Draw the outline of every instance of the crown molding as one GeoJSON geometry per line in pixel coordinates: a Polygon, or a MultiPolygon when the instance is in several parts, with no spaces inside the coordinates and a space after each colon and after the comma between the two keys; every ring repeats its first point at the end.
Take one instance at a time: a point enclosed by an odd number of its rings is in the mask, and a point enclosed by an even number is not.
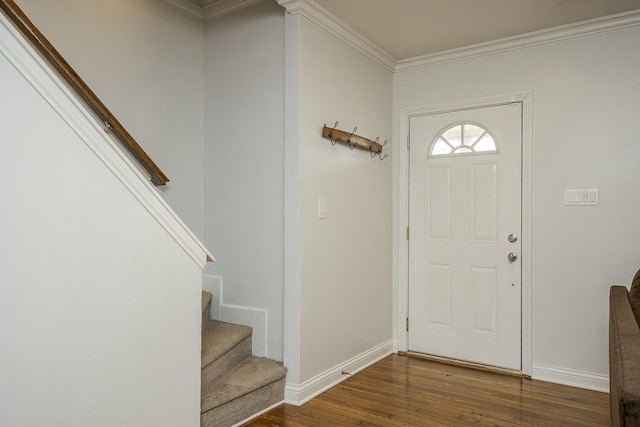
{"type": "Polygon", "coordinates": [[[560,26],[488,42],[407,59],[398,61],[393,71],[399,72],[478,57],[513,50],[589,35],[632,26],[640,25],[640,10],[632,11],[560,26]]]}
{"type": "Polygon", "coordinates": [[[188,13],[201,19],[205,19],[204,18],[203,8],[187,0],[165,0],[166,2],[171,4],[179,8],[188,13]]]}
{"type": "Polygon", "coordinates": [[[394,71],[397,63],[396,59],[379,47],[351,28],[345,23],[336,17],[312,0],[278,0],[278,4],[284,7],[288,13],[295,15],[301,15],[307,18],[338,38],[390,71],[394,71]]]}
{"type": "Polygon", "coordinates": [[[242,9],[253,5],[261,2],[264,0],[220,0],[202,8],[204,19],[212,19],[235,12],[242,9]]]}
{"type": "MultiPolygon", "coordinates": [[[[640,25],[640,9],[551,28],[473,45],[401,60],[397,60],[381,48],[354,30],[345,23],[312,0],[277,0],[278,4],[284,7],[289,14],[302,15],[390,71],[400,72],[467,59],[579,37],[632,26],[640,25]]],[[[205,7],[200,7],[187,0],[164,0],[202,19],[213,19],[245,8],[264,0],[219,0],[205,7]]]]}
{"type": "Polygon", "coordinates": [[[186,12],[203,20],[214,19],[234,12],[258,3],[264,0],[218,0],[206,6],[199,6],[188,0],[164,0],[169,3],[170,3],[186,12]]]}

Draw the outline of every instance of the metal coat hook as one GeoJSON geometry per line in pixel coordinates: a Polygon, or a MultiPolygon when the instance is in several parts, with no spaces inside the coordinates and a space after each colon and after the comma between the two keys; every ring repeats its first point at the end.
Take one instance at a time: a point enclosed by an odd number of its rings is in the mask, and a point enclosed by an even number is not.
{"type": "MultiPolygon", "coordinates": [[[[333,133],[336,128],[337,127],[339,122],[337,121],[336,121],[333,128],[332,128],[330,133],[328,137],[329,138],[332,145],[333,146],[335,146],[336,142],[340,139],[338,137],[334,138],[333,137],[333,133]]],[[[326,128],[326,123],[325,126],[326,128]]]]}
{"type": "Polygon", "coordinates": [[[377,153],[372,150],[372,149],[376,143],[377,144],[379,145],[379,137],[376,137],[375,141],[372,142],[369,147],[369,151],[372,158],[374,158],[375,157],[377,153]]]}
{"type": "Polygon", "coordinates": [[[356,143],[352,144],[351,141],[351,140],[353,136],[357,130],[357,127],[354,127],[353,131],[349,136],[347,140],[347,142],[349,145],[350,150],[353,150],[356,146],[357,145],[356,143]]]}
{"type": "Polygon", "coordinates": [[[384,156],[381,155],[383,147],[388,143],[387,139],[383,144],[379,144],[378,141],[379,141],[379,137],[377,137],[374,143],[380,145],[379,151],[377,152],[372,151],[373,144],[372,143],[369,150],[371,156],[373,159],[376,155],[377,156],[382,160],[383,160],[388,157],[388,154],[384,154],[384,156]]]}

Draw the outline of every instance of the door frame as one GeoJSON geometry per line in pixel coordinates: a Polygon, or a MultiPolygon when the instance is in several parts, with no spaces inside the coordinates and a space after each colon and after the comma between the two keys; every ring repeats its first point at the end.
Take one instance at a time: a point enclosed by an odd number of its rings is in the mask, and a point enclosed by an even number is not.
{"type": "Polygon", "coordinates": [[[394,351],[404,352],[408,351],[408,334],[405,323],[408,316],[408,283],[409,277],[408,270],[409,260],[406,234],[409,218],[409,159],[408,140],[410,128],[410,119],[414,117],[513,103],[522,103],[522,160],[521,168],[522,216],[521,293],[522,304],[521,315],[521,344],[522,374],[532,376],[532,315],[533,235],[532,231],[533,205],[533,148],[532,119],[533,95],[532,90],[514,93],[400,109],[397,119],[397,136],[399,143],[393,144],[393,219],[394,227],[393,240],[394,332],[394,351]]]}

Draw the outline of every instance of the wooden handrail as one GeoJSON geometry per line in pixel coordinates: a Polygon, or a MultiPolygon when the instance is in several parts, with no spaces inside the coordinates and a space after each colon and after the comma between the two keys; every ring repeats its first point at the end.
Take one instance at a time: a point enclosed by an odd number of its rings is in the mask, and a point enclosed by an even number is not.
{"type": "Polygon", "coordinates": [[[44,58],[60,75],[105,125],[106,129],[118,137],[124,146],[151,176],[151,182],[157,186],[165,185],[169,180],[166,176],[96,95],[39,30],[35,26],[13,0],[0,0],[0,8],[19,30],[33,45],[44,58]]]}

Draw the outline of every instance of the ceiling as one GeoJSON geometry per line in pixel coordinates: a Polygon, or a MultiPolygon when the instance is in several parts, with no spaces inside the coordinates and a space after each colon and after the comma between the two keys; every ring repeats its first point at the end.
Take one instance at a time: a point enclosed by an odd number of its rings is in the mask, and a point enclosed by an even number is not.
{"type": "MultiPolygon", "coordinates": [[[[601,17],[640,9],[640,0],[311,0],[398,61],[474,45],[601,17]]],[[[261,0],[184,0],[205,10],[233,10],[256,3],[261,0]]],[[[217,16],[210,12],[207,17],[217,16]]]]}

